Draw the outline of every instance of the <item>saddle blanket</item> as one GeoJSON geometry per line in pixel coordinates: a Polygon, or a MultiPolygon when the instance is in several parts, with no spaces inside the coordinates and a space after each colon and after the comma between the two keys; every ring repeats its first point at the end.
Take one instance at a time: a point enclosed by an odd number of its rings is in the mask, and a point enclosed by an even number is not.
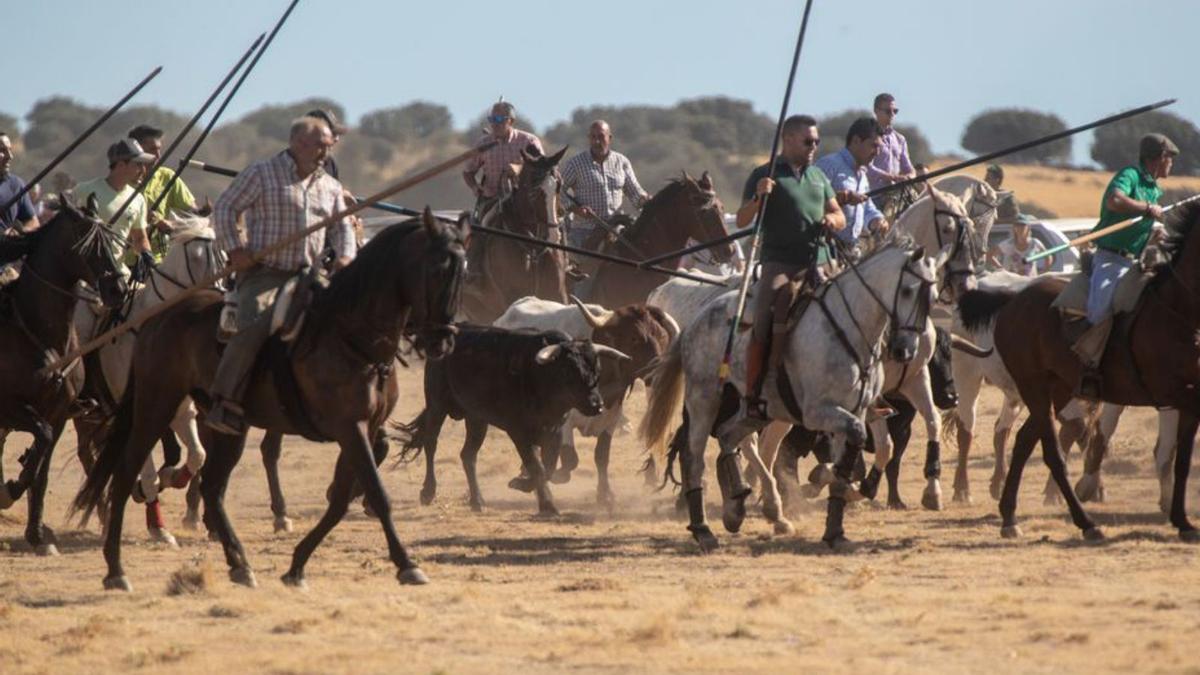
{"type": "MultiPolygon", "coordinates": [[[[1089,292],[1090,276],[1080,273],[1071,276],[1067,284],[1051,305],[1070,317],[1086,316],[1087,301],[1089,292]]],[[[1130,312],[1136,308],[1141,294],[1153,275],[1145,273],[1135,266],[1121,280],[1114,295],[1111,311],[1112,315],[1130,312]]]]}

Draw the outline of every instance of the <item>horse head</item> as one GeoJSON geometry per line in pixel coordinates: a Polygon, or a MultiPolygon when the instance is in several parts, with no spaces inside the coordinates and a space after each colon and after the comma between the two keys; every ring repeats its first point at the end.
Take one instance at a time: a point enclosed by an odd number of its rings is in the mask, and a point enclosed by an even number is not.
{"type": "Polygon", "coordinates": [[[926,258],[924,248],[920,247],[908,252],[896,277],[895,286],[892,290],[892,304],[890,310],[887,350],[890,358],[901,363],[908,363],[917,356],[926,329],[933,298],[932,289],[936,281],[936,274],[931,260],[926,258]]]}
{"type": "MultiPolygon", "coordinates": [[[[723,219],[724,215],[724,207],[717,194],[714,183],[708,171],[704,172],[698,180],[693,178],[684,170],[681,177],[658,194],[666,196],[672,187],[676,198],[670,201],[676,211],[660,221],[663,225],[669,227],[674,223],[680,223],[686,229],[684,240],[688,237],[699,242],[709,241],[726,235],[723,219]]],[[[732,246],[719,246],[711,249],[713,257],[720,262],[729,262],[733,259],[732,246]]],[[[653,198],[651,202],[659,201],[653,198]]]]}
{"type": "Polygon", "coordinates": [[[974,243],[972,237],[972,222],[962,201],[954,195],[940,190],[930,185],[925,194],[898,218],[895,230],[910,234],[917,245],[934,252],[939,278],[939,296],[950,302],[971,288],[974,272],[974,243]]]}
{"type": "Polygon", "coordinates": [[[82,280],[98,291],[105,306],[116,307],[124,300],[127,288],[115,251],[121,250],[126,242],[97,217],[98,204],[94,194],[89,196],[82,211],[60,194],[61,208],[36,236],[41,243],[37,273],[60,285],[69,287],[82,280]],[[57,266],[58,272],[50,272],[49,266],[57,266]]]}
{"type": "Polygon", "coordinates": [[[517,175],[517,183],[512,198],[522,220],[534,225],[533,234],[538,235],[548,227],[559,225],[558,196],[561,186],[561,178],[556,167],[570,146],[566,146],[553,155],[545,156],[531,146],[521,152],[522,163],[517,175]]]}
{"type": "Polygon", "coordinates": [[[194,214],[175,212],[168,237],[170,246],[159,268],[165,277],[175,284],[191,286],[204,279],[218,273],[224,268],[226,261],[225,253],[215,247],[215,233],[210,224],[209,218],[194,214]]]}
{"type": "Polygon", "coordinates": [[[435,218],[428,205],[422,214],[421,223],[426,242],[419,265],[413,265],[412,276],[405,284],[417,290],[409,299],[412,309],[411,324],[416,335],[415,344],[431,358],[438,359],[453,351],[456,330],[452,324],[460,306],[462,282],[465,275],[467,241],[470,236],[469,218],[464,214],[455,225],[435,218]]]}

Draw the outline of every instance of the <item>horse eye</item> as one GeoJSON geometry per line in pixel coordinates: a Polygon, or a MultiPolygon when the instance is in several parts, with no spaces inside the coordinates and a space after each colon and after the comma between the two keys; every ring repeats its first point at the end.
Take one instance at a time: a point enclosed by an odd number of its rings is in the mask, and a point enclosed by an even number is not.
{"type": "Polygon", "coordinates": [[[912,288],[904,288],[901,292],[902,297],[908,298],[913,296],[914,292],[912,288]]]}

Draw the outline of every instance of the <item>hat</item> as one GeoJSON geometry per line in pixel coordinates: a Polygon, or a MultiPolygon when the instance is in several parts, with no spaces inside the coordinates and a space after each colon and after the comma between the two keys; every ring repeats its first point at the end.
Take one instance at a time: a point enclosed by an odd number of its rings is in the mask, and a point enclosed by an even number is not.
{"type": "Polygon", "coordinates": [[[1023,225],[1030,226],[1038,222],[1036,218],[1028,214],[1021,213],[1017,215],[1016,219],[1013,222],[1014,225],[1023,225]]]}
{"type": "Polygon", "coordinates": [[[107,157],[110,164],[114,164],[118,162],[125,161],[140,164],[152,164],[155,160],[154,156],[144,151],[142,147],[136,140],[130,139],[122,139],[108,148],[107,157]]]}
{"type": "Polygon", "coordinates": [[[1160,133],[1150,133],[1142,137],[1140,143],[1139,157],[1145,159],[1156,158],[1164,154],[1178,155],[1180,151],[1178,147],[1165,135],[1160,133]]]}
{"type": "Polygon", "coordinates": [[[305,116],[322,120],[329,126],[331,133],[337,136],[345,135],[348,130],[348,128],[340,124],[336,116],[332,111],[321,109],[315,109],[306,113],[305,116]]]}
{"type": "Polygon", "coordinates": [[[989,175],[994,174],[1002,177],[1004,176],[1004,172],[1001,166],[993,163],[988,166],[985,173],[989,175]]]}

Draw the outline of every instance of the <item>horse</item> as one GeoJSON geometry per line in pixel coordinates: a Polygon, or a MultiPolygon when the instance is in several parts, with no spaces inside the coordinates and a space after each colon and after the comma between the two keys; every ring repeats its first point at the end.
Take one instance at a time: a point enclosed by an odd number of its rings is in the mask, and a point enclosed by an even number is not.
{"type": "MultiPolygon", "coordinates": [[[[824,541],[835,547],[845,540],[842,522],[849,473],[867,436],[863,419],[868,405],[878,397],[884,380],[880,360],[885,350],[897,361],[911,361],[917,354],[919,338],[926,326],[937,271],[922,249],[909,250],[892,242],[822,285],[777,350],[781,350],[779,367],[768,370],[765,389],[769,417],[831,434],[839,480],[831,489],[824,541]]],[[[654,383],[639,432],[646,447],[660,447],[681,399],[684,406],[684,425],[675,440],[685,444],[684,489],[690,520],[689,528],[704,553],[720,546],[705,521],[703,491],[704,449],[710,434],[717,437],[721,448],[716,470],[723,498],[723,519],[726,530],[737,533],[741,526],[750,489],[742,480],[736,461],[737,444],[766,423],[736,415],[744,384],[746,331],[740,331],[734,345],[731,377],[719,390],[717,368],[737,293],[730,292],[708,304],[697,319],[687,326],[648,376],[654,383]]],[[[779,497],[774,480],[752,443],[749,447],[750,461],[764,481],[764,511],[770,521],[778,521],[779,497]]]]}
{"type": "Polygon", "coordinates": [[[941,178],[933,186],[943,192],[953,194],[961,200],[974,224],[973,237],[974,252],[978,255],[974,263],[981,263],[987,251],[990,232],[997,218],[1000,199],[999,193],[984,181],[965,174],[955,174],[941,178]]]}
{"type": "MultiPolygon", "coordinates": [[[[1200,285],[1200,208],[1190,205],[1181,209],[1162,248],[1168,259],[1145,288],[1134,310],[1116,316],[1101,367],[1103,402],[1129,406],[1152,406],[1178,409],[1174,482],[1169,520],[1184,542],[1200,542],[1200,532],[1189,522],[1185,507],[1186,487],[1200,412],[1195,389],[1200,383],[1200,348],[1195,339],[1200,323],[1200,306],[1196,301],[1196,290],[1200,285]]],[[[1040,441],[1046,463],[1069,508],[1072,520],[1087,541],[1103,541],[1104,534],[1085,512],[1068,479],[1053,425],[1052,412],[1064,408],[1076,391],[1084,368],[1067,339],[1058,310],[1052,304],[1066,283],[1063,279],[1040,277],[995,311],[995,344],[1030,414],[1018,433],[1000,504],[1003,538],[1022,536],[1016,520],[1016,502],[1022,470],[1036,443],[1040,441]]]]}
{"type": "MultiPolygon", "coordinates": [[[[503,238],[484,235],[488,239],[479,259],[481,269],[474,273],[464,292],[462,312],[465,318],[476,323],[487,324],[496,319],[517,299],[530,295],[566,304],[568,300],[565,257],[560,251],[503,238]]],[[[557,153],[548,157],[522,151],[523,162],[517,170],[517,183],[512,193],[500,199],[482,220],[481,224],[543,240],[559,241],[558,193],[561,188],[561,178],[556,167],[566,151],[565,147],[557,153]]]]}
{"type": "Polygon", "coordinates": [[[0,423],[0,429],[25,431],[33,435],[33,444],[22,457],[19,477],[5,482],[0,474],[0,510],[8,508],[31,488],[25,539],[39,555],[57,555],[56,539],[52,530],[43,523],[44,502],[53,450],[73,409],[84,384],[84,370],[77,359],[60,370],[43,372],[45,365],[78,347],[78,336],[71,318],[81,297],[75,287],[82,281],[99,290],[102,302],[111,309],[119,306],[127,290],[114,251],[121,246],[120,237],[96,218],[97,204],[91,197],[82,211],[61,197],[62,206],[54,218],[33,232],[0,239],[0,264],[24,258],[19,280],[4,288],[0,297],[0,423]]]}
{"type": "MultiPolygon", "coordinates": [[[[401,584],[427,584],[428,578],[409,557],[391,520],[391,505],[373,460],[371,440],[383,422],[380,413],[386,405],[385,384],[404,339],[436,360],[453,348],[452,320],[459,302],[469,224],[458,226],[440,223],[427,208],[421,219],[387,227],[362,248],[355,260],[333,277],[328,288],[318,293],[288,353],[276,339],[267,345],[260,361],[277,364],[256,370],[248,386],[245,404],[248,425],[321,440],[336,440],[340,448],[325,514],[295,548],[291,566],[281,579],[286,585],[305,587],[304,568],[314,549],[346,513],[356,479],[364,487],[369,504],[381,523],[401,584]],[[276,388],[273,375],[295,383],[286,390],[276,388]]],[[[220,357],[216,335],[223,297],[212,290],[196,294],[145,323],[139,334],[131,380],[117,414],[114,431],[73,503],[73,511],[94,509],[108,489],[111,493],[104,553],[108,568],[104,588],[131,591],[120,561],[122,516],[136,473],[181,402],[190,394],[205,410],[211,402],[205,395],[220,357]]],[[[246,436],[220,434],[204,429],[208,457],[200,475],[206,524],[221,539],[232,582],[255,588],[257,582],[223,505],[228,478],[241,456],[246,436]]]]}
{"type": "MultiPolygon", "coordinates": [[[[634,223],[623,231],[622,236],[639,251],[650,257],[682,249],[690,238],[699,241],[707,241],[726,236],[723,221],[724,208],[717,195],[711,176],[705,171],[697,181],[685,172],[680,178],[672,180],[648,200],[634,223]]],[[[587,302],[607,307],[618,307],[645,302],[650,293],[664,281],[664,274],[648,270],[639,270],[606,261],[600,263],[586,291],[579,295],[587,302]]],[[[718,262],[728,262],[733,259],[729,246],[718,246],[709,250],[718,262]]],[[[660,263],[667,268],[677,268],[680,258],[673,258],[660,263]]],[[[626,249],[618,244],[611,253],[627,256],[626,249]]]]}
{"type": "MultiPolygon", "coordinates": [[[[172,297],[220,271],[224,265],[224,255],[214,248],[215,235],[205,217],[176,215],[174,228],[169,235],[170,247],[162,263],[151,267],[145,282],[135,290],[126,310],[127,315],[134,316],[172,297]]],[[[166,529],[157,497],[160,485],[184,488],[203,465],[205,454],[198,435],[195,407],[189,398],[181,404],[165,438],[177,436],[183,440],[188,449],[186,464],[177,467],[178,458],[168,457],[161,471],[157,471],[151,458],[143,466],[140,480],[141,498],[146,504],[147,527],[152,540],[169,545],[176,545],[174,536],[166,529]]],[[[97,350],[95,367],[89,367],[89,376],[97,378],[91,387],[110,404],[91,414],[75,418],[74,424],[78,441],[77,453],[86,474],[93,464],[108,416],[103,412],[106,407],[110,411],[123,396],[134,356],[135,333],[129,331],[97,350]]],[[[74,324],[79,334],[93,337],[100,327],[97,313],[82,302],[75,311],[74,324]]]]}

